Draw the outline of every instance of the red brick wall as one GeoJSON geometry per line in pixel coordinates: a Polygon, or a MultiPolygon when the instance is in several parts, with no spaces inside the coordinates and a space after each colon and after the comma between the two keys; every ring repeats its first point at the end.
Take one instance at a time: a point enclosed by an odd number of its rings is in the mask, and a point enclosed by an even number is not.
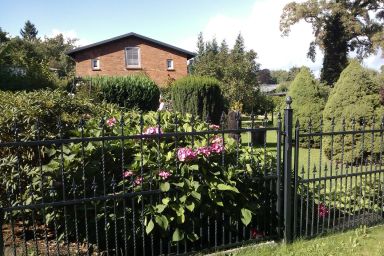
{"type": "Polygon", "coordinates": [[[92,48],[77,53],[73,56],[76,62],[76,76],[83,76],[110,75],[126,75],[143,72],[149,75],[157,84],[161,86],[165,84],[169,77],[177,79],[187,75],[187,57],[183,54],[171,49],[166,48],[137,38],[127,38],[112,42],[92,48]],[[130,69],[126,67],[125,58],[125,47],[140,47],[141,65],[141,69],[130,69]],[[100,58],[100,70],[92,70],[91,60],[95,58],[100,58]],[[174,66],[174,70],[171,71],[167,70],[166,59],[173,59],[174,66]]]}

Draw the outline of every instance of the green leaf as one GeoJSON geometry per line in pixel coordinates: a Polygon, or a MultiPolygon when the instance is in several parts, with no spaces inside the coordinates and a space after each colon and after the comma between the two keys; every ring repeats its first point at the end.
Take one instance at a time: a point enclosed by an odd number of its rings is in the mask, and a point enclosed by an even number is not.
{"type": "Polygon", "coordinates": [[[192,191],[191,194],[195,199],[200,200],[201,198],[201,194],[195,191],[192,191]]]}
{"type": "Polygon", "coordinates": [[[189,204],[186,204],[186,208],[191,212],[193,212],[193,211],[195,207],[195,206],[194,202],[190,202],[189,204]]]}
{"type": "Polygon", "coordinates": [[[170,198],[168,197],[166,197],[162,199],[162,203],[165,205],[168,205],[169,201],[170,203],[170,198]]]}
{"type": "Polygon", "coordinates": [[[167,217],[166,217],[163,215],[159,215],[155,217],[155,222],[165,231],[167,230],[169,223],[167,217]]]}
{"type": "Polygon", "coordinates": [[[242,223],[246,226],[251,222],[252,218],[252,212],[249,210],[245,208],[242,208],[241,211],[241,216],[242,214],[241,219],[242,223]]]}
{"type": "Polygon", "coordinates": [[[162,213],[167,206],[168,205],[161,204],[157,204],[155,208],[156,208],[156,212],[158,213],[162,213]]]}
{"type": "Polygon", "coordinates": [[[154,222],[153,224],[152,218],[147,225],[146,228],[146,233],[148,234],[152,231],[154,227],[154,222]]]}
{"type": "Polygon", "coordinates": [[[189,167],[190,170],[195,170],[195,171],[199,170],[199,165],[195,164],[190,166],[189,167]]]}
{"type": "Polygon", "coordinates": [[[225,191],[232,191],[234,192],[239,193],[238,189],[235,187],[230,186],[225,184],[218,184],[218,187],[217,185],[218,190],[225,191]]]}
{"type": "Polygon", "coordinates": [[[179,182],[181,183],[172,183],[174,186],[179,187],[184,187],[184,182],[179,182]]]}
{"type": "Polygon", "coordinates": [[[162,183],[160,185],[160,189],[162,192],[166,192],[169,191],[170,187],[170,184],[167,182],[162,183]]]}
{"type": "Polygon", "coordinates": [[[195,233],[189,233],[191,234],[187,234],[187,239],[193,242],[198,240],[199,238],[199,236],[195,233]]]}
{"type": "Polygon", "coordinates": [[[177,227],[173,233],[172,238],[173,243],[174,242],[177,242],[183,240],[184,238],[184,231],[183,231],[178,228],[177,227]]]}

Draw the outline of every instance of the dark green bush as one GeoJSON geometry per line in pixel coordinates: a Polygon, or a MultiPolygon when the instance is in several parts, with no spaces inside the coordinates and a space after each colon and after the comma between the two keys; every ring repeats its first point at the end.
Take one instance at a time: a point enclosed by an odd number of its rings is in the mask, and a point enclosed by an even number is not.
{"type": "Polygon", "coordinates": [[[172,100],[174,109],[182,113],[190,113],[200,117],[200,118],[205,119],[209,115],[212,122],[216,124],[220,122],[220,119],[223,108],[224,101],[220,87],[220,82],[214,78],[198,76],[187,76],[174,82],[171,88],[172,100]]]}
{"type": "MultiPolygon", "coordinates": [[[[300,124],[301,130],[308,131],[310,120],[312,125],[312,131],[319,127],[323,109],[324,109],[327,93],[318,82],[317,82],[309,69],[304,66],[297,75],[294,80],[289,87],[287,95],[292,97],[292,106],[294,115],[293,119],[295,123],[297,119],[300,124]]],[[[301,146],[308,146],[308,138],[303,138],[300,142],[301,146]]],[[[319,138],[315,138],[310,145],[315,147],[319,145],[319,138]]],[[[285,104],[282,105],[285,107],[285,104]]]]}
{"type": "MultiPolygon", "coordinates": [[[[366,130],[372,127],[372,118],[376,118],[376,127],[378,127],[384,112],[384,108],[380,105],[379,84],[373,79],[372,74],[369,70],[364,69],[357,61],[352,61],[348,66],[341,74],[339,79],[332,90],[327,103],[324,109],[323,115],[324,123],[324,130],[329,131],[332,129],[332,118],[335,118],[335,123],[334,130],[339,131],[343,129],[342,118],[346,119],[345,129],[349,130],[353,129],[352,119],[355,119],[355,130],[361,129],[364,122],[366,130]]],[[[359,158],[367,156],[380,151],[379,143],[381,138],[375,138],[372,153],[371,136],[366,134],[364,135],[365,141],[362,146],[362,135],[358,134],[354,136],[354,143],[352,143],[352,135],[347,135],[344,137],[344,157],[342,152],[342,136],[335,136],[333,144],[333,159],[340,160],[343,156],[345,161],[350,162],[356,161],[359,158]],[[354,147],[354,152],[351,151],[354,147]]],[[[330,137],[325,137],[323,142],[325,154],[330,158],[332,153],[332,141],[330,137]]]]}
{"type": "Polygon", "coordinates": [[[104,100],[109,103],[113,103],[128,109],[137,108],[144,111],[156,110],[159,105],[160,90],[153,80],[143,75],[133,75],[129,76],[116,76],[112,77],[102,76],[91,78],[92,87],[97,90],[97,97],[104,100]]]}

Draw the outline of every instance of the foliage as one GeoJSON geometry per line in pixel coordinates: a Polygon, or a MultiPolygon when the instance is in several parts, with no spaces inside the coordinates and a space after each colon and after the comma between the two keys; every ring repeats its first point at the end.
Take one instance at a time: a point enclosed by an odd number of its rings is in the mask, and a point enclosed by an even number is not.
{"type": "Polygon", "coordinates": [[[283,70],[272,70],[271,73],[272,80],[276,81],[277,84],[280,84],[286,82],[293,81],[296,76],[300,70],[300,68],[294,66],[289,69],[289,71],[283,70]]]}
{"type": "Polygon", "coordinates": [[[90,78],[93,88],[96,89],[96,98],[102,99],[109,103],[113,103],[118,105],[127,109],[137,108],[144,111],[156,110],[159,105],[160,90],[153,80],[144,75],[131,75],[129,76],[118,76],[114,77],[102,76],[94,77],[90,78]]]}
{"type": "Polygon", "coordinates": [[[271,71],[268,69],[262,69],[257,72],[258,82],[260,84],[276,84],[277,81],[271,76],[271,71]]]}
{"type": "Polygon", "coordinates": [[[29,41],[37,40],[37,37],[38,31],[33,23],[32,23],[28,20],[27,20],[24,25],[23,29],[20,30],[20,34],[24,40],[29,41]]]}
{"type": "Polygon", "coordinates": [[[0,28],[0,44],[4,43],[10,40],[7,32],[3,31],[1,27],[0,28]]]}
{"type": "MultiPolygon", "coordinates": [[[[352,61],[346,69],[341,74],[339,79],[331,92],[323,113],[324,125],[324,130],[329,131],[334,130],[339,131],[344,129],[343,122],[339,121],[332,125],[332,117],[342,117],[346,119],[345,126],[346,130],[367,128],[371,128],[373,124],[373,118],[376,118],[376,125],[378,125],[384,113],[383,108],[380,103],[379,86],[376,81],[372,78],[372,73],[364,68],[356,61],[352,61]]],[[[369,154],[377,153],[380,151],[379,146],[379,139],[375,139],[373,152],[371,152],[371,143],[363,142],[363,138],[360,133],[355,136],[350,135],[340,136],[335,136],[334,141],[328,136],[324,138],[323,144],[325,153],[329,159],[331,156],[331,152],[333,152],[333,159],[339,160],[344,156],[344,161],[353,162],[361,157],[365,158],[369,154]],[[344,138],[344,152],[342,152],[343,142],[344,138]]],[[[364,135],[366,140],[370,136],[364,135]]]]}
{"type": "Polygon", "coordinates": [[[348,52],[355,51],[360,59],[376,52],[383,44],[382,36],[383,32],[384,10],[383,12],[384,3],[381,1],[338,1],[334,0],[330,1],[315,1],[310,0],[300,3],[292,2],[287,4],[284,8],[281,16],[280,29],[284,35],[288,35],[292,26],[302,20],[311,23],[315,39],[310,45],[308,55],[314,61],[316,45],[324,51],[325,55],[322,72],[322,81],[333,83],[346,64],[345,57],[348,52]]]}
{"type": "MultiPolygon", "coordinates": [[[[107,194],[112,195],[136,192],[139,196],[134,197],[129,205],[114,200],[114,212],[110,211],[106,215],[105,208],[94,205],[98,208],[96,217],[88,218],[90,227],[98,225],[100,233],[106,230],[111,234],[116,233],[116,241],[122,242],[125,232],[125,220],[118,216],[128,213],[138,218],[127,218],[127,225],[137,227],[134,231],[137,236],[145,233],[171,236],[173,242],[184,240],[194,241],[198,239],[198,234],[191,224],[201,225],[202,218],[212,217],[221,212],[233,218],[229,228],[235,230],[238,221],[247,226],[255,222],[253,215],[261,211],[265,200],[260,199],[270,196],[261,187],[254,184],[254,178],[263,174],[263,167],[272,168],[277,164],[271,154],[267,152],[252,151],[248,146],[237,145],[234,140],[222,136],[204,135],[169,137],[158,135],[162,133],[201,131],[209,127],[208,123],[193,121],[190,114],[174,114],[167,112],[148,113],[142,117],[136,112],[130,112],[121,117],[120,112],[112,109],[107,119],[100,120],[92,118],[84,125],[70,131],[71,137],[92,137],[143,134],[150,137],[143,139],[110,140],[105,142],[96,140],[82,143],[72,142],[61,146],[53,144],[39,149],[43,158],[41,168],[38,161],[31,161],[26,166],[27,154],[18,155],[21,168],[17,171],[15,159],[1,158],[1,173],[4,177],[2,186],[7,192],[22,182],[23,186],[16,189],[18,195],[10,197],[8,192],[1,194],[9,196],[2,200],[6,205],[20,203],[19,199],[30,205],[35,200],[61,200],[64,196],[68,198],[107,194]],[[140,193],[147,190],[162,191],[160,199],[140,193]],[[73,187],[83,186],[73,195],[73,187]],[[50,191],[41,190],[41,186],[50,187],[50,191]],[[62,192],[63,185],[68,188],[64,195],[62,192]],[[60,174],[64,168],[65,175],[60,174]]],[[[50,226],[63,223],[64,213],[61,207],[46,209],[46,223],[50,226]]],[[[84,223],[67,218],[68,235],[74,236],[76,226],[76,236],[84,237],[84,223]]],[[[61,240],[67,230],[61,225],[56,229],[61,240]]],[[[84,216],[83,208],[79,206],[77,210],[77,216],[84,216]]],[[[66,207],[66,214],[73,217],[72,207],[66,207]]],[[[90,232],[89,242],[94,244],[94,233],[90,232]]],[[[92,216],[93,212],[87,212],[92,216]]]]}
{"type": "Polygon", "coordinates": [[[199,117],[204,121],[208,115],[213,123],[219,123],[223,108],[223,98],[220,86],[220,82],[214,78],[198,76],[188,76],[175,81],[171,88],[172,100],[174,109],[182,113],[191,113],[199,117]]]}
{"type": "Polygon", "coordinates": [[[280,92],[287,92],[289,89],[291,82],[286,81],[288,82],[283,82],[279,84],[275,91],[275,92],[279,93],[280,92]]]}
{"type": "Polygon", "coordinates": [[[249,51],[245,50],[244,39],[239,33],[234,46],[233,49],[229,49],[227,44],[224,40],[219,47],[215,39],[204,43],[202,35],[200,33],[198,40],[198,53],[193,63],[192,72],[194,75],[205,76],[210,76],[219,80],[222,84],[222,91],[226,100],[229,102],[230,107],[242,105],[247,106],[247,109],[251,109],[252,102],[259,93],[257,77],[259,66],[255,61],[257,54],[252,50],[249,51]]]}
{"type": "MultiPolygon", "coordinates": [[[[307,131],[311,129],[319,127],[322,114],[326,101],[326,93],[324,90],[315,79],[311,72],[307,67],[303,67],[298,74],[290,86],[287,95],[292,97],[292,106],[294,115],[293,120],[299,120],[301,130],[307,131]]],[[[317,147],[320,139],[314,139],[312,146],[317,147]]],[[[304,138],[300,142],[302,146],[306,145],[308,139],[304,138]]]]}
{"type": "Polygon", "coordinates": [[[18,38],[12,38],[11,40],[0,45],[0,90],[34,90],[44,88],[52,88],[56,87],[58,80],[56,76],[49,70],[48,65],[40,49],[36,47],[36,42],[25,41],[18,38]]]}

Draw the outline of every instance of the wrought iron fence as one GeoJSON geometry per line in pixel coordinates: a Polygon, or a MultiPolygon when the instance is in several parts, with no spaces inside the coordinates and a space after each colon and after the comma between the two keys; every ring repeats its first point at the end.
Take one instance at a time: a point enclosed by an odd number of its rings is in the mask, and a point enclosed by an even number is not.
{"type": "Polygon", "coordinates": [[[47,133],[41,120],[36,120],[34,135],[26,134],[17,120],[13,127],[13,141],[0,141],[2,180],[0,217],[2,228],[0,242],[1,252],[11,255],[152,255],[188,253],[237,245],[245,242],[278,238],[281,231],[281,184],[280,165],[281,125],[279,120],[277,127],[255,127],[255,117],[251,117],[249,128],[227,129],[224,115],[220,126],[212,125],[208,122],[198,122],[193,116],[185,122],[180,115],[158,112],[155,124],[141,115],[134,118],[122,115],[119,121],[114,116],[99,121],[82,119],[76,129],[66,127],[63,121],[59,120],[56,135],[42,136],[47,133]],[[274,132],[277,142],[273,156],[268,150],[265,137],[267,131],[274,132]],[[255,146],[249,136],[264,135],[264,142],[255,146]]]}
{"type": "MultiPolygon", "coordinates": [[[[146,120],[142,115],[133,117],[121,115],[119,121],[114,117],[99,120],[81,119],[76,130],[59,120],[56,133],[47,131],[40,119],[33,127],[36,134],[26,134],[16,120],[12,131],[13,141],[0,141],[1,213],[0,251],[7,255],[144,255],[185,254],[228,247],[268,239],[282,239],[289,243],[298,237],[310,237],[328,232],[377,223],[383,219],[383,179],[382,163],[384,120],[379,124],[374,120],[342,121],[339,126],[334,120],[324,120],[330,123],[330,130],[323,130],[323,123],[304,131],[297,122],[294,126],[290,99],[288,98],[283,120],[278,116],[276,125],[256,127],[255,117],[251,116],[248,126],[229,128],[224,115],[219,126],[173,113],[160,113],[146,120]],[[274,139],[273,143],[267,142],[267,133],[274,139]]],[[[237,114],[236,125],[242,117],[237,114]]]]}

